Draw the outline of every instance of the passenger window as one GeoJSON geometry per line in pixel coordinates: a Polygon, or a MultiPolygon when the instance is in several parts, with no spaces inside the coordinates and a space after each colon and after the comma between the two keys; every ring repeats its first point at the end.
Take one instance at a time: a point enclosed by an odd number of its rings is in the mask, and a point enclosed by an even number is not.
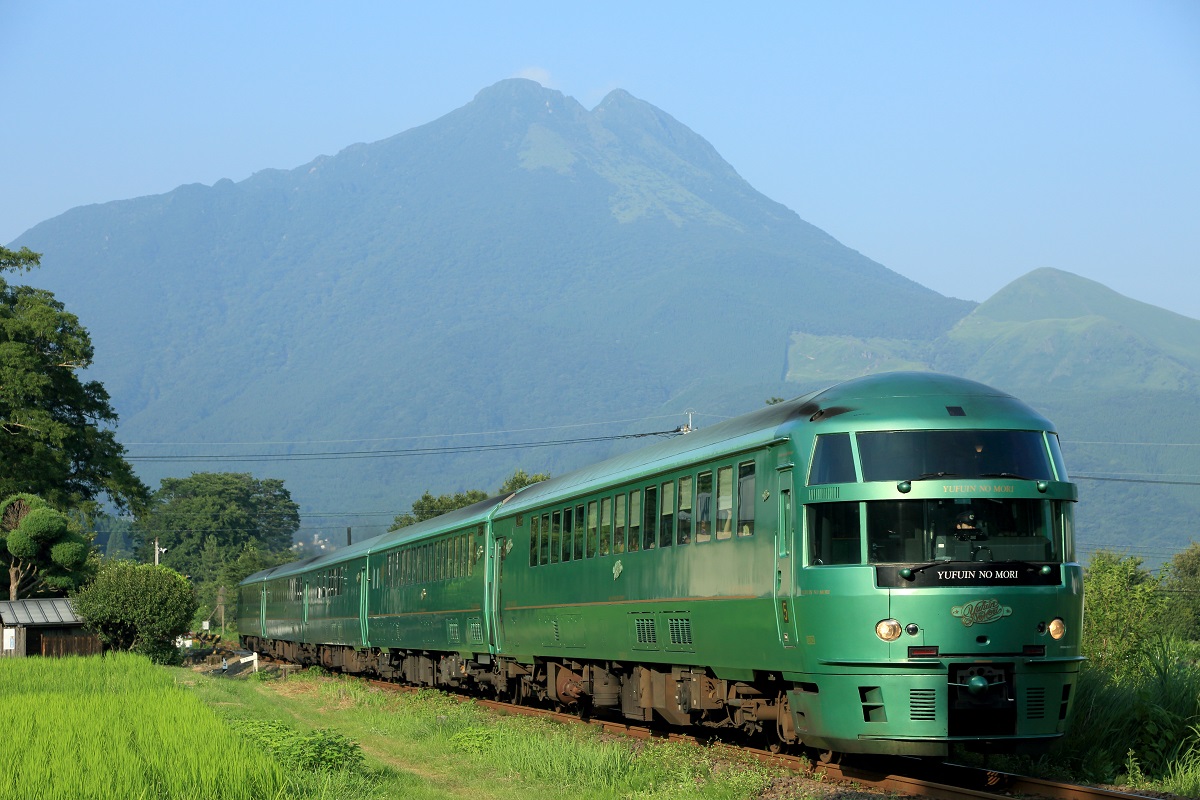
{"type": "Polygon", "coordinates": [[[643,522],[643,550],[655,549],[656,543],[657,499],[657,489],[654,485],[644,489],[643,522]]]}
{"type": "Polygon", "coordinates": [[[538,516],[532,515],[530,525],[530,549],[529,566],[534,567],[539,565],[539,554],[540,522],[538,516]]]}
{"type": "Polygon", "coordinates": [[[577,505],[575,511],[575,517],[574,524],[575,528],[574,537],[575,544],[574,553],[574,558],[579,561],[585,557],[585,505],[577,505]]]}
{"type": "Polygon", "coordinates": [[[562,537],[561,512],[553,511],[551,519],[550,557],[551,563],[558,563],[562,554],[562,537]]]}
{"type": "Polygon", "coordinates": [[[860,504],[856,502],[813,503],[806,506],[809,543],[810,565],[862,564],[860,521],[860,504]]]}
{"type": "Polygon", "coordinates": [[[601,499],[600,512],[601,519],[600,528],[599,556],[607,556],[611,551],[612,529],[612,499],[608,497],[601,499]]]}
{"type": "Polygon", "coordinates": [[[756,491],[755,482],[755,462],[744,462],[739,465],[738,490],[738,522],[737,531],[739,536],[751,536],[754,531],[756,491]]]}
{"type": "Polygon", "coordinates": [[[690,476],[679,479],[679,486],[677,524],[677,540],[680,545],[690,543],[692,530],[692,510],[693,506],[692,489],[693,480],[690,476]]]}
{"type": "MultiPolygon", "coordinates": [[[[562,519],[562,561],[567,562],[571,560],[574,546],[573,541],[573,513],[571,508],[567,508],[563,514],[562,519]]],[[[558,511],[554,516],[558,517],[558,511]]]]}
{"type": "Polygon", "coordinates": [[[711,541],[713,476],[711,471],[699,473],[697,480],[696,513],[697,517],[696,526],[696,542],[702,542],[711,541]]]}
{"type": "Polygon", "coordinates": [[[660,519],[659,528],[659,546],[666,547],[673,545],[675,516],[674,512],[675,504],[675,485],[673,481],[662,483],[660,519]]]}
{"type": "Polygon", "coordinates": [[[627,497],[623,493],[616,496],[615,501],[615,523],[613,545],[613,550],[614,554],[622,554],[625,550],[626,520],[626,507],[627,497]]]}
{"type": "Polygon", "coordinates": [[[592,501],[587,504],[587,518],[586,557],[591,558],[595,557],[598,549],[598,502],[592,501]]]}
{"type": "Polygon", "coordinates": [[[629,524],[628,551],[633,552],[640,550],[641,528],[642,513],[641,490],[634,490],[630,493],[629,524]]]}
{"type": "Polygon", "coordinates": [[[718,469],[717,482],[717,527],[716,538],[721,541],[732,537],[733,490],[733,482],[732,467],[722,467],[718,469]]]}
{"type": "Polygon", "coordinates": [[[541,550],[540,563],[543,565],[550,563],[549,557],[550,539],[551,532],[550,515],[549,513],[541,515],[541,550]]]}

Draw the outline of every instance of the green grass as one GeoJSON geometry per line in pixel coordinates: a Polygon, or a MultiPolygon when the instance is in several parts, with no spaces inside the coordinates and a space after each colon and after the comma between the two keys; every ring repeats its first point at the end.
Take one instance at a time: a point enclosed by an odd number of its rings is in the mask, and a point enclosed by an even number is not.
{"type": "Polygon", "coordinates": [[[312,670],[278,681],[229,681],[196,679],[194,690],[230,720],[274,718],[301,729],[317,725],[332,729],[361,745],[374,783],[370,794],[351,793],[343,796],[391,796],[402,791],[407,798],[466,796],[474,798],[524,798],[532,797],[595,798],[747,798],[759,796],[772,781],[773,773],[755,763],[732,761],[711,751],[664,741],[643,742],[605,735],[590,726],[565,725],[521,716],[501,716],[435,691],[404,693],[379,690],[357,681],[327,676],[312,670]]]}
{"type": "Polygon", "coordinates": [[[8,721],[4,747],[0,749],[0,798],[86,799],[91,798],[277,798],[287,796],[288,777],[277,762],[233,733],[198,697],[178,687],[170,674],[137,656],[116,655],[90,658],[0,660],[0,689],[8,721]]]}

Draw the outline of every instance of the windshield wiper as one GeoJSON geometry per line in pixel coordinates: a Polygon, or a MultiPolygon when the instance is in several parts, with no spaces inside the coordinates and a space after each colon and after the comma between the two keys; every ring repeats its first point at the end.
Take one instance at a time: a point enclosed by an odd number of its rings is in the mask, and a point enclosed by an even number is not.
{"type": "Polygon", "coordinates": [[[936,472],[931,472],[923,473],[913,480],[924,480],[933,478],[956,477],[961,477],[958,473],[941,471],[936,472]]]}
{"type": "Polygon", "coordinates": [[[1035,480],[1032,478],[1019,474],[1008,472],[994,472],[990,473],[981,473],[978,477],[991,477],[1008,478],[1020,480],[1035,480]]]}

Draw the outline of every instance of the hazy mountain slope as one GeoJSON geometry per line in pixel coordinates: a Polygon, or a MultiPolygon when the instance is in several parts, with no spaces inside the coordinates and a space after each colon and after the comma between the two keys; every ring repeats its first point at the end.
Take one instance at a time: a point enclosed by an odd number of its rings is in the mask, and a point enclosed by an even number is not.
{"type": "MultiPolygon", "coordinates": [[[[122,418],[121,436],[134,454],[198,452],[194,444],[153,448],[145,442],[210,443],[215,454],[392,449],[430,442],[399,437],[554,426],[644,416],[682,392],[727,393],[729,387],[778,381],[788,331],[917,339],[947,331],[973,304],[940,296],[850,250],[749,186],[703,139],[659,109],[616,90],[591,112],[572,99],[528,81],[510,80],[483,90],[472,102],[444,117],[381,142],[356,145],[293,170],[265,170],[243,181],[181,187],[167,194],[79,208],[36,226],[16,241],[45,254],[34,282],[56,291],[92,332],[97,354],[94,376],[104,381],[122,418]],[[274,443],[234,448],[228,442],[274,443]]],[[[305,510],[402,509],[422,491],[493,485],[517,464],[560,471],[598,454],[595,448],[440,457],[336,460],[278,464],[254,462],[137,463],[147,479],[205,469],[241,469],[284,478],[305,510]]]]}

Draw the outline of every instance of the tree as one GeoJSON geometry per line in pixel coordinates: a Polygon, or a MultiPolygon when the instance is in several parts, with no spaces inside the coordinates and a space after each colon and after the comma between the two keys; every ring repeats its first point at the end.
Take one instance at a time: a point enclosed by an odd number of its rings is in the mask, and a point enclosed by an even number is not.
{"type": "Polygon", "coordinates": [[[1167,564],[1164,571],[1163,587],[1168,592],[1170,613],[1173,630],[1178,636],[1200,642],[1200,543],[1192,541],[1188,547],[1177,553],[1167,564]]]}
{"type": "Polygon", "coordinates": [[[0,555],[8,568],[8,599],[12,601],[42,594],[63,594],[81,584],[91,576],[89,542],[72,524],[67,516],[52,508],[41,498],[27,494],[19,494],[0,501],[0,555]]]}
{"type": "Polygon", "coordinates": [[[505,496],[528,486],[547,480],[551,477],[549,473],[537,473],[530,475],[522,469],[518,468],[501,486],[498,491],[498,494],[505,496]]]}
{"type": "MultiPolygon", "coordinates": [[[[427,489],[424,494],[413,503],[411,511],[395,517],[388,531],[394,531],[481,501],[490,497],[485,491],[477,490],[434,496],[427,489]]],[[[549,479],[550,475],[546,473],[537,473],[531,476],[519,467],[501,486],[497,494],[506,496],[524,487],[549,479]]]]}
{"type": "Polygon", "coordinates": [[[152,560],[154,543],[166,550],[160,561],[191,577],[199,584],[219,579],[222,564],[238,557],[248,543],[269,554],[286,554],[290,552],[293,535],[300,527],[299,508],[280,479],[257,479],[246,473],[195,473],[187,478],[166,478],[152,497],[149,510],[138,519],[135,528],[147,561],[152,560]]]}
{"type": "Polygon", "coordinates": [[[104,494],[120,508],[141,505],[149,492],[134,474],[110,428],[118,419],[100,382],[81,382],[78,374],[92,363],[93,349],[86,329],[49,291],[7,283],[4,272],[25,272],[39,265],[41,256],[25,247],[16,252],[0,246],[0,498],[20,493],[35,494],[61,510],[77,508],[104,494]]]}
{"type": "Polygon", "coordinates": [[[176,638],[189,630],[197,605],[194,588],[186,578],[168,567],[124,561],[106,561],[101,566],[95,580],[73,595],[73,606],[88,628],[95,632],[107,647],[143,654],[160,663],[174,663],[178,656],[174,643],[176,638]]]}
{"type": "Polygon", "coordinates": [[[1149,646],[1164,633],[1167,598],[1158,579],[1142,566],[1142,559],[1134,556],[1121,556],[1110,551],[1100,550],[1093,555],[1084,573],[1085,612],[1083,638],[1083,652],[1093,666],[1116,678],[1132,677],[1142,671],[1149,646]]]}

